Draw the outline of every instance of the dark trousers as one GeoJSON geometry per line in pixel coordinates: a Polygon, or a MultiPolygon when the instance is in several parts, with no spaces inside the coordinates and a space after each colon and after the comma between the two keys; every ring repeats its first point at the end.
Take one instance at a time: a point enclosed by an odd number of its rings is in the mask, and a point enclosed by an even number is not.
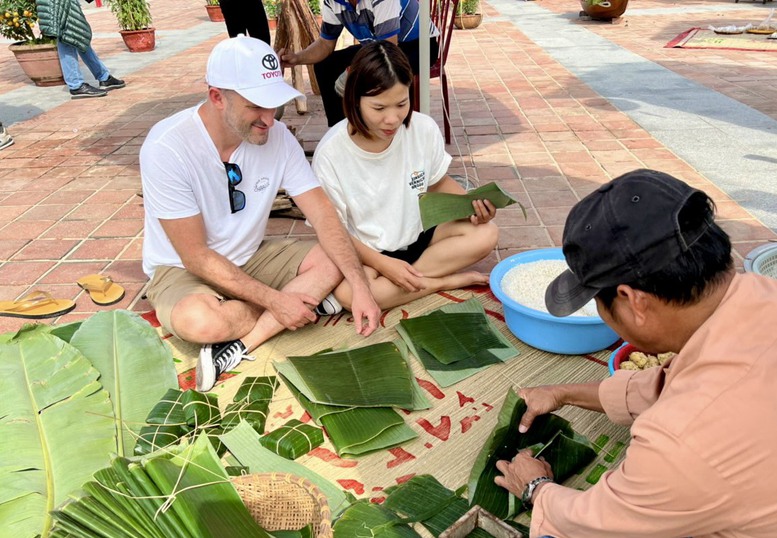
{"type": "MultiPolygon", "coordinates": [[[[329,56],[313,66],[319,87],[327,120],[330,127],[345,118],[341,97],[335,92],[335,81],[352,62],[361,45],[354,45],[347,48],[335,51],[329,56]]],[[[408,42],[402,42],[397,45],[408,56],[414,75],[419,73],[419,42],[416,40],[408,42]]],[[[436,38],[430,38],[430,64],[434,64],[438,56],[439,45],[436,38]]]]}
{"type": "Polygon", "coordinates": [[[265,10],[261,0],[220,0],[220,4],[227,28],[228,33],[230,37],[235,37],[239,34],[244,34],[261,40],[271,45],[270,30],[265,10]]]}

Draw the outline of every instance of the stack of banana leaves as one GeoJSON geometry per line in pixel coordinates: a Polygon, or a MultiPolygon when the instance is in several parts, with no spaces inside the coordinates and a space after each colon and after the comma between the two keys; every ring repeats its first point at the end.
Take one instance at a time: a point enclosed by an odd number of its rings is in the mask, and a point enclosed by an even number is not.
{"type": "Polygon", "coordinates": [[[482,305],[477,299],[471,299],[462,303],[446,305],[423,316],[401,320],[397,330],[412,352],[420,361],[426,370],[441,387],[448,387],[495,364],[499,364],[517,356],[519,352],[488,318],[482,305]]]}
{"type": "Polygon", "coordinates": [[[293,394],[317,424],[323,426],[339,456],[355,456],[395,446],[418,437],[395,409],[415,410],[426,409],[430,407],[407,364],[407,348],[401,341],[381,343],[343,351],[326,351],[311,356],[289,357],[286,361],[273,364],[293,394]]]}

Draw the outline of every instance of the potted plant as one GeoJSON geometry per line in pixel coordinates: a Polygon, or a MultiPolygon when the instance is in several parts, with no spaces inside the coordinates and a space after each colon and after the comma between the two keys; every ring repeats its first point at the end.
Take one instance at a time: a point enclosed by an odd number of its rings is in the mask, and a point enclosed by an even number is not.
{"type": "Polygon", "coordinates": [[[35,36],[34,28],[38,18],[35,0],[0,0],[0,35],[15,42],[9,46],[23,71],[37,86],[49,86],[65,84],[59,61],[55,39],[41,35],[35,36]]]}
{"type": "Polygon", "coordinates": [[[109,0],[110,9],[116,17],[120,28],[120,33],[128,49],[132,52],[144,52],[153,50],[155,46],[155,29],[151,26],[152,18],[147,0],[109,0]]]}
{"type": "Polygon", "coordinates": [[[206,5],[205,5],[208,16],[211,22],[224,22],[225,20],[221,9],[219,0],[206,0],[206,5]]]}
{"type": "Polygon", "coordinates": [[[279,6],[279,0],[263,0],[263,4],[268,21],[269,28],[272,30],[276,29],[277,25],[277,17],[279,6]]]}
{"type": "Polygon", "coordinates": [[[480,11],[480,5],[479,0],[460,0],[457,12],[454,18],[454,24],[457,29],[470,29],[478,27],[482,21],[482,15],[480,11]]]}

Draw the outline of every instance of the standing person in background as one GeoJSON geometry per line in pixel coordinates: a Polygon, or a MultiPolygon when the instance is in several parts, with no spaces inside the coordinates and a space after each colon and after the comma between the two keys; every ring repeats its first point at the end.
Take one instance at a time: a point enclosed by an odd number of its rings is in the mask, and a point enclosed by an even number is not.
{"type": "MultiPolygon", "coordinates": [[[[283,50],[278,51],[283,63],[288,66],[313,64],[329,126],[333,126],[345,118],[342,101],[335,88],[336,81],[350,65],[361,47],[369,42],[382,40],[397,44],[407,56],[414,74],[419,73],[419,0],[321,0],[322,24],[320,37],[302,51],[295,53],[283,50]],[[335,51],[336,43],[344,27],[359,41],[358,45],[335,51]]],[[[430,23],[430,61],[435,62],[439,50],[437,38],[440,31],[430,23]]]]}
{"type": "Polygon", "coordinates": [[[36,0],[40,30],[43,35],[56,38],[59,58],[64,78],[73,99],[107,96],[107,91],[125,87],[125,82],[112,76],[91,46],[92,30],[77,0],[36,0]],[[99,83],[98,89],[84,81],[78,63],[79,55],[99,83]]]}
{"type": "Polygon", "coordinates": [[[243,34],[258,39],[270,45],[271,41],[269,25],[265,9],[261,0],[220,0],[219,4],[226,23],[228,33],[230,37],[235,37],[240,34],[243,34]]]}
{"type": "Polygon", "coordinates": [[[4,148],[8,147],[14,143],[12,136],[7,132],[1,121],[0,123],[0,150],[4,149],[4,148]]]}

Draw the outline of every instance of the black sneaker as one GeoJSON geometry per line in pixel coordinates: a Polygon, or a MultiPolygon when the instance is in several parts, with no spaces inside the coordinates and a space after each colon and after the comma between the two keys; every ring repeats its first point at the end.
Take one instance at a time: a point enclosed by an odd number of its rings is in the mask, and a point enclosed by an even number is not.
{"type": "Polygon", "coordinates": [[[126,86],[125,81],[116,78],[110,75],[107,79],[99,82],[99,88],[103,90],[109,91],[109,90],[122,88],[126,86]]]}
{"type": "Polygon", "coordinates": [[[84,82],[80,87],[74,90],[70,89],[71,99],[76,99],[96,97],[103,97],[107,95],[107,91],[103,89],[99,89],[92,86],[84,82]]]}
{"type": "Polygon", "coordinates": [[[205,345],[201,349],[196,370],[196,390],[202,392],[209,391],[214,385],[218,377],[223,373],[232,369],[240,363],[244,358],[254,359],[246,354],[247,349],[244,344],[239,340],[233,341],[205,345]]]}

